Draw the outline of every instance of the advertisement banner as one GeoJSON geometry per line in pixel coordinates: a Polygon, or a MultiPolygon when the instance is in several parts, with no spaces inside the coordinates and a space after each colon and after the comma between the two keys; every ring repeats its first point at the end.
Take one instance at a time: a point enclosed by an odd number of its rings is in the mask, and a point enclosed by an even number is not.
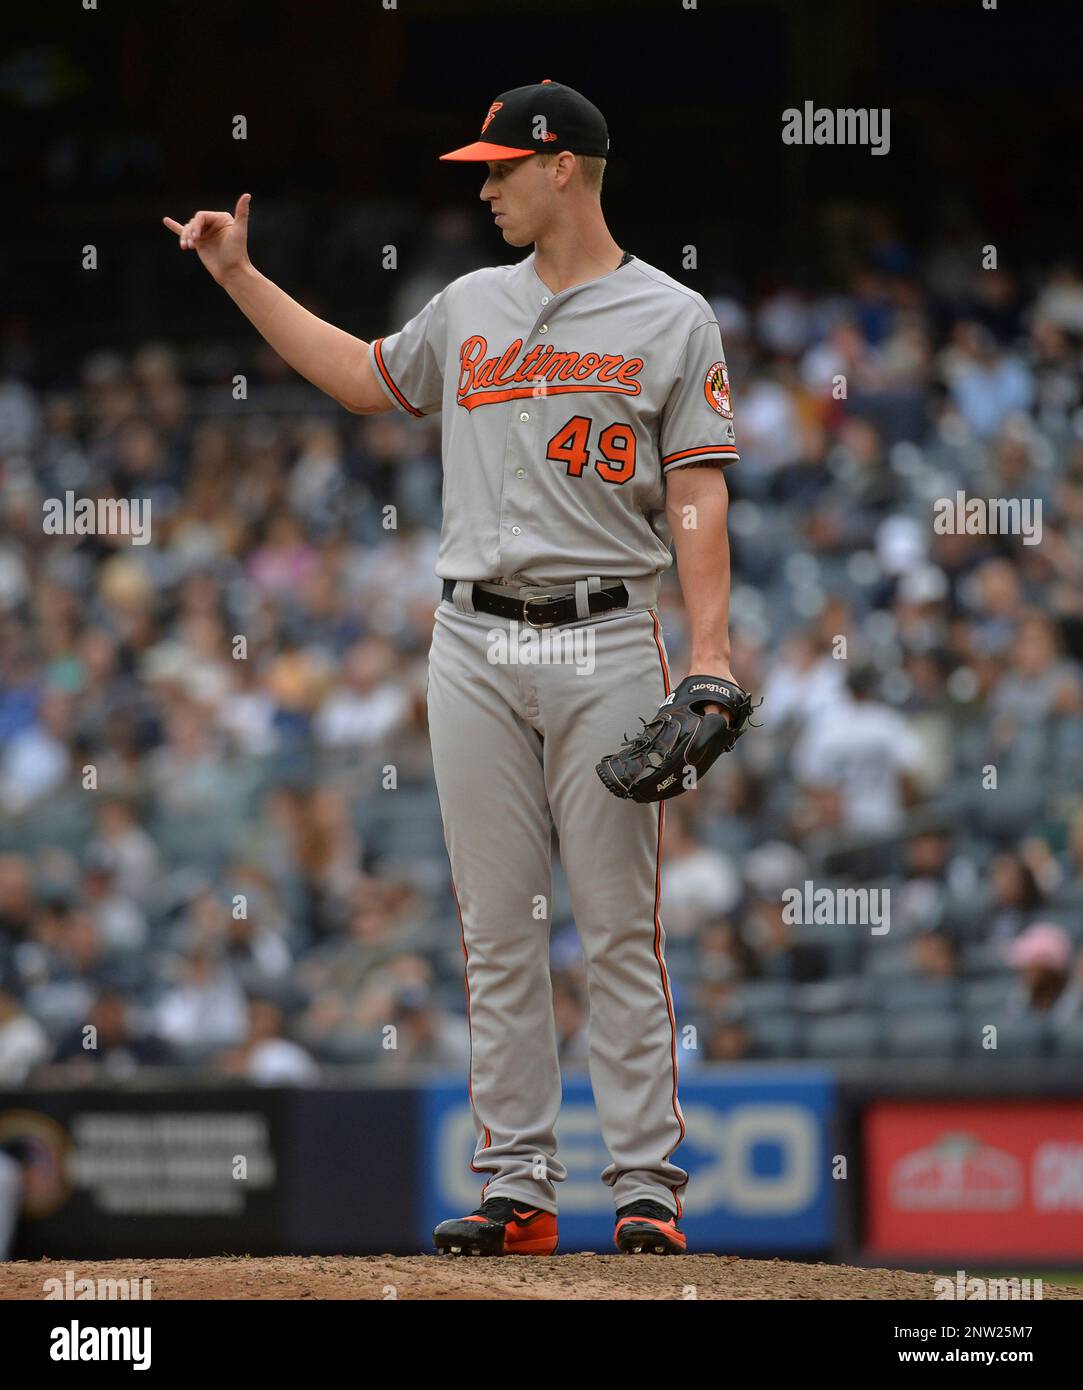
{"type": "Polygon", "coordinates": [[[40,1092],[0,1098],[0,1144],[17,1140],[26,1154],[22,1216],[15,1248],[16,1258],[212,1253],[246,1248],[255,1253],[273,1248],[279,1238],[281,1118],[280,1097],[268,1094],[153,1095],[148,1093],[40,1092]]]}
{"type": "MultiPolygon", "coordinates": [[[[25,1092],[0,1096],[0,1146],[16,1143],[22,1156],[13,1259],[245,1254],[414,1252],[416,1225],[416,1093],[408,1089],[323,1091],[230,1088],[203,1092],[25,1092]]],[[[0,1231],[12,1226],[0,1211],[0,1231]]]]}
{"type": "Polygon", "coordinates": [[[866,1110],[863,1123],[865,1189],[865,1252],[874,1257],[1067,1258],[1077,1262],[1083,1255],[1083,1102],[1018,1102],[1003,1100],[995,1102],[875,1102],[866,1110]]]}
{"type": "MultiPolygon", "coordinates": [[[[682,1224],[690,1252],[827,1251],[832,1243],[835,1200],[831,1175],[830,1128],[836,1092],[830,1073],[819,1068],[745,1065],[736,1071],[682,1083],[679,1096],[688,1134],[672,1159],[689,1173],[682,1224]]],[[[579,1250],[614,1251],[612,1192],[599,1178],[609,1161],[587,1076],[565,1076],[563,1105],[557,1128],[559,1156],[569,1173],[558,1189],[561,1253],[579,1250]]],[[[464,1079],[432,1083],[425,1092],[421,1134],[420,1172],[424,1175],[419,1239],[430,1245],[431,1229],[439,1221],[475,1209],[486,1177],[469,1169],[477,1138],[464,1079]]]]}

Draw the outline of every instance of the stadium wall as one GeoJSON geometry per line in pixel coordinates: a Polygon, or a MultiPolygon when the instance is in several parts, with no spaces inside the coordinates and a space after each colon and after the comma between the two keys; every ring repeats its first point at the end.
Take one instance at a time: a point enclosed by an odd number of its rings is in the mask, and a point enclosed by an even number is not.
{"type": "MultiPolygon", "coordinates": [[[[763,1063],[698,1073],[681,1087],[687,1135],[676,1156],[690,1174],[685,1220],[690,1250],[764,1257],[790,1256],[892,1266],[1041,1262],[1083,1267],[1083,1083],[1066,1068],[998,1068],[995,1079],[981,1065],[833,1067],[763,1063]]],[[[40,1089],[0,1093],[0,1144],[22,1139],[26,1193],[11,1257],[25,1259],[143,1258],[235,1254],[408,1254],[427,1249],[433,1223],[475,1204],[483,1177],[469,1171],[474,1129],[463,1081],[458,1075],[394,1089],[367,1084],[324,1089],[265,1090],[159,1082],[109,1091],[40,1089]]],[[[598,1177],[607,1160],[587,1076],[568,1073],[558,1133],[568,1176],[561,1190],[561,1250],[606,1250],[611,1236],[611,1201],[598,1177]]]]}

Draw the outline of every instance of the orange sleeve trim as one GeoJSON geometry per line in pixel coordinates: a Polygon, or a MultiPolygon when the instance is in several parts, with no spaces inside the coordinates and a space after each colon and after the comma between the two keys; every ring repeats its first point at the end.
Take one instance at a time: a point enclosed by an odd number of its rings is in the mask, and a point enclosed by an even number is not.
{"type": "Polygon", "coordinates": [[[372,341],[372,356],[381,377],[397,402],[401,405],[404,410],[417,417],[422,417],[424,412],[412,406],[396,385],[387,369],[383,359],[382,349],[383,337],[372,341]]]}
{"type": "Polygon", "coordinates": [[[708,445],[680,451],[663,457],[662,462],[663,470],[678,462],[686,462],[692,459],[713,458],[722,458],[729,462],[738,461],[739,457],[736,444],[732,445],[708,445]]]}

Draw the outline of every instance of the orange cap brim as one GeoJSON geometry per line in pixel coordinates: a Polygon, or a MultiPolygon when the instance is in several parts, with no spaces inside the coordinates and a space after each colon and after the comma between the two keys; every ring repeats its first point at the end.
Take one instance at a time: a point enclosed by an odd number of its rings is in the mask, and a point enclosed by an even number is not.
{"type": "Polygon", "coordinates": [[[463,161],[484,161],[522,158],[532,155],[536,151],[497,145],[484,142],[476,142],[440,156],[440,160],[463,161]]]}

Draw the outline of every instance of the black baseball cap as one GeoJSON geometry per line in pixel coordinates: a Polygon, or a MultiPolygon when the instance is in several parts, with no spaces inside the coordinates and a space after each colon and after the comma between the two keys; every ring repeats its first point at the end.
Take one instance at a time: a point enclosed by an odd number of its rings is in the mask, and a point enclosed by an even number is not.
{"type": "Polygon", "coordinates": [[[577,91],[547,78],[540,83],[517,88],[501,94],[491,103],[479,133],[486,138],[439,156],[444,161],[485,161],[513,159],[548,150],[555,152],[566,151],[585,156],[606,157],[609,149],[608,129],[602,112],[577,91]],[[544,117],[539,127],[538,116],[544,117]]]}

